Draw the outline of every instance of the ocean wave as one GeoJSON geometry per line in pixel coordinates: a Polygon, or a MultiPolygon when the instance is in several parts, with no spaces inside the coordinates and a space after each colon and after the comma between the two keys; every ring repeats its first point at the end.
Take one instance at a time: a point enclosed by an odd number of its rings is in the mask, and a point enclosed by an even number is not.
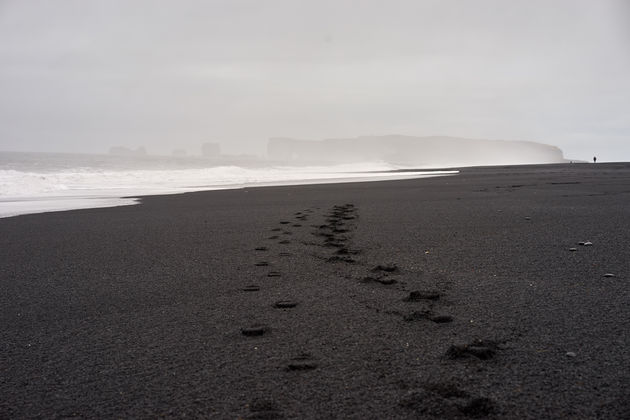
{"type": "Polygon", "coordinates": [[[219,188],[230,186],[244,186],[261,184],[332,179],[337,178],[353,178],[382,175],[399,167],[377,162],[373,163],[352,164],[333,166],[248,168],[236,166],[224,166],[204,168],[156,170],[107,170],[84,167],[50,173],[24,172],[16,170],[0,170],[0,197],[33,197],[63,194],[84,194],[90,192],[101,194],[106,191],[121,193],[145,194],[168,193],[219,188]]]}
{"type": "Polygon", "coordinates": [[[0,218],[24,214],[84,208],[105,207],[135,204],[137,200],[123,197],[135,197],[210,190],[276,185],[286,185],[412,178],[452,174],[458,171],[413,171],[395,172],[400,168],[387,164],[376,162],[332,166],[247,168],[238,166],[223,166],[204,168],[176,169],[125,169],[117,170],[87,167],[41,172],[0,169],[0,218]]]}

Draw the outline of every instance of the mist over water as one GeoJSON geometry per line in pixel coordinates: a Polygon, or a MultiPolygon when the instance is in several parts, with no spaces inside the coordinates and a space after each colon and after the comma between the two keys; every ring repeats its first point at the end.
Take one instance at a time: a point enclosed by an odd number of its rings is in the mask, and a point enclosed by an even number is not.
{"type": "Polygon", "coordinates": [[[0,213],[22,202],[21,212],[45,200],[58,204],[71,199],[84,205],[127,196],[258,185],[399,176],[387,170],[534,163],[551,163],[598,158],[598,162],[628,160],[630,124],[630,38],[627,0],[565,0],[516,2],[481,0],[473,2],[421,0],[379,1],[322,0],[302,3],[288,0],[250,1],[109,1],[83,0],[33,1],[3,0],[0,9],[0,151],[20,151],[28,154],[0,153],[0,213]],[[40,154],[35,152],[93,153],[89,155],[40,154]]]}
{"type": "Polygon", "coordinates": [[[554,146],[533,142],[472,139],[442,136],[419,137],[399,135],[387,135],[385,136],[364,136],[353,138],[342,138],[311,141],[286,138],[273,138],[269,140],[267,153],[270,158],[289,163],[304,164],[311,162],[323,162],[331,164],[383,161],[389,164],[415,168],[457,167],[467,166],[560,163],[565,161],[562,150],[554,146]]]}
{"type": "Polygon", "coordinates": [[[220,1],[88,0],[1,0],[0,13],[0,151],[105,153],[112,147],[146,148],[149,153],[169,154],[175,150],[197,155],[203,142],[220,142],[225,153],[263,156],[267,137],[283,137],[315,139],[394,134],[536,141],[560,147],[569,159],[630,160],[630,8],[628,0],[541,0],[519,1],[491,0],[361,0],[317,0],[220,1]]]}
{"type": "Polygon", "coordinates": [[[313,141],[284,138],[269,138],[266,157],[225,155],[220,153],[220,144],[210,143],[204,145],[205,156],[155,156],[147,154],[146,149],[112,148],[109,155],[54,154],[40,153],[0,153],[0,217],[39,211],[127,204],[136,202],[128,197],[254,186],[360,181],[431,176],[456,173],[452,171],[425,172],[429,169],[468,166],[565,162],[562,151],[556,147],[538,143],[455,138],[451,137],[418,137],[389,135],[313,141]],[[404,173],[395,171],[404,168],[404,173]]]}

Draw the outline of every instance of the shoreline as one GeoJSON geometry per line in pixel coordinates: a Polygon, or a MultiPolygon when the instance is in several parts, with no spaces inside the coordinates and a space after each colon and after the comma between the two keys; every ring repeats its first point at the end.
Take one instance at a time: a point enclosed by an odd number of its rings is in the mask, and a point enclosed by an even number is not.
{"type": "Polygon", "coordinates": [[[27,215],[0,220],[0,311],[3,320],[0,394],[0,418],[64,417],[370,418],[622,418],[630,416],[630,334],[629,244],[630,163],[612,164],[464,168],[457,176],[374,182],[250,188],[143,197],[141,205],[27,215]]]}
{"type": "Polygon", "coordinates": [[[66,195],[15,196],[0,197],[0,218],[14,217],[22,215],[95,208],[104,208],[138,204],[143,197],[159,195],[174,195],[192,192],[226,190],[248,188],[260,188],[264,187],[363,182],[375,182],[387,180],[397,180],[423,178],[453,175],[457,174],[458,170],[427,170],[409,169],[402,172],[396,170],[390,171],[376,171],[349,173],[335,178],[324,178],[265,181],[229,184],[189,186],[166,188],[156,191],[146,191],[138,190],[134,192],[121,189],[107,190],[100,189],[88,190],[69,190],[66,195]]]}

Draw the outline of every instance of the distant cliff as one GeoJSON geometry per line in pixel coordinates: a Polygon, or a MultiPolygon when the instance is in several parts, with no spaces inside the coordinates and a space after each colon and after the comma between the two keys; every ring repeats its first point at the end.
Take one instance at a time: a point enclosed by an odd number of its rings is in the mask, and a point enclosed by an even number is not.
{"type": "Polygon", "coordinates": [[[320,141],[311,141],[286,138],[271,138],[268,142],[268,159],[297,164],[372,162],[381,161],[397,165],[429,167],[446,166],[463,166],[565,162],[562,151],[554,146],[528,141],[480,140],[440,136],[420,137],[392,135],[388,136],[366,136],[344,139],[328,139],[320,141]]]}

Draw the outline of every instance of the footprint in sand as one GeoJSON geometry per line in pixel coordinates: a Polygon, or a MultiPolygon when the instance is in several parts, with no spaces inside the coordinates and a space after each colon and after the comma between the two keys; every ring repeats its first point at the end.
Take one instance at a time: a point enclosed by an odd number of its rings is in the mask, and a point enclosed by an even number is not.
{"type": "Polygon", "coordinates": [[[397,281],[397,280],[393,278],[389,277],[380,277],[367,276],[362,279],[362,282],[367,283],[375,282],[380,284],[387,285],[392,285],[398,282],[397,281]]]}
{"type": "Polygon", "coordinates": [[[429,318],[432,322],[437,323],[449,323],[453,322],[453,317],[449,315],[434,315],[429,318]]]}
{"type": "Polygon", "coordinates": [[[304,353],[292,359],[288,364],[286,370],[289,371],[307,371],[316,369],[318,366],[316,362],[310,354],[304,353]]]}
{"type": "Polygon", "coordinates": [[[494,357],[499,348],[499,344],[495,341],[491,340],[474,340],[473,342],[463,345],[454,345],[450,346],[446,353],[446,357],[450,359],[457,359],[473,357],[483,360],[488,360],[494,357]]]}
{"type": "Polygon", "coordinates": [[[250,337],[261,336],[270,331],[267,327],[260,325],[255,325],[249,327],[241,328],[241,331],[242,335],[250,337]]]}
{"type": "Polygon", "coordinates": [[[395,273],[399,273],[400,271],[398,267],[394,264],[389,264],[381,265],[379,264],[371,269],[371,271],[376,273],[378,272],[395,273]]]}
{"type": "Polygon", "coordinates": [[[298,301],[288,300],[282,300],[274,303],[273,307],[280,309],[287,309],[294,308],[298,305],[298,301]]]}
{"type": "Polygon", "coordinates": [[[428,319],[430,315],[430,311],[415,311],[413,312],[408,314],[403,317],[404,322],[410,322],[428,319]]]}
{"type": "Polygon", "coordinates": [[[344,256],[335,255],[326,259],[327,262],[331,263],[335,263],[340,262],[353,264],[357,261],[350,257],[344,256]]]}
{"type": "Polygon", "coordinates": [[[331,235],[331,236],[326,235],[324,242],[327,243],[342,243],[346,241],[346,238],[338,236],[331,235]]]}
{"type": "Polygon", "coordinates": [[[247,418],[254,420],[263,420],[279,419],[283,417],[280,407],[275,401],[266,399],[256,399],[248,404],[251,415],[247,418]]]}
{"type": "Polygon", "coordinates": [[[350,249],[343,247],[334,252],[339,255],[357,255],[361,253],[361,251],[360,250],[350,249]]]}
{"type": "Polygon", "coordinates": [[[423,320],[427,320],[431,321],[435,323],[449,323],[453,321],[453,317],[446,315],[434,315],[430,310],[426,310],[422,311],[415,311],[408,314],[403,317],[404,321],[409,322],[423,320]]]}
{"type": "Polygon", "coordinates": [[[459,410],[467,416],[469,417],[478,418],[486,417],[494,412],[495,408],[494,404],[491,399],[485,397],[481,397],[472,399],[465,404],[458,406],[459,410]]]}
{"type": "Polygon", "coordinates": [[[334,239],[335,237],[335,235],[331,233],[323,232],[319,233],[314,233],[315,236],[319,236],[323,237],[327,239],[334,239]]]}
{"type": "Polygon", "coordinates": [[[433,290],[416,290],[409,293],[408,297],[404,299],[404,301],[411,302],[419,301],[424,300],[432,300],[434,301],[440,299],[440,292],[433,290]]]}
{"type": "Polygon", "coordinates": [[[439,384],[429,384],[419,388],[409,390],[399,401],[399,405],[404,408],[418,411],[426,416],[427,414],[441,418],[460,418],[462,414],[467,417],[478,418],[486,417],[494,412],[496,409],[493,401],[488,398],[482,397],[471,397],[469,393],[456,387],[455,385],[437,383],[439,384]]]}

